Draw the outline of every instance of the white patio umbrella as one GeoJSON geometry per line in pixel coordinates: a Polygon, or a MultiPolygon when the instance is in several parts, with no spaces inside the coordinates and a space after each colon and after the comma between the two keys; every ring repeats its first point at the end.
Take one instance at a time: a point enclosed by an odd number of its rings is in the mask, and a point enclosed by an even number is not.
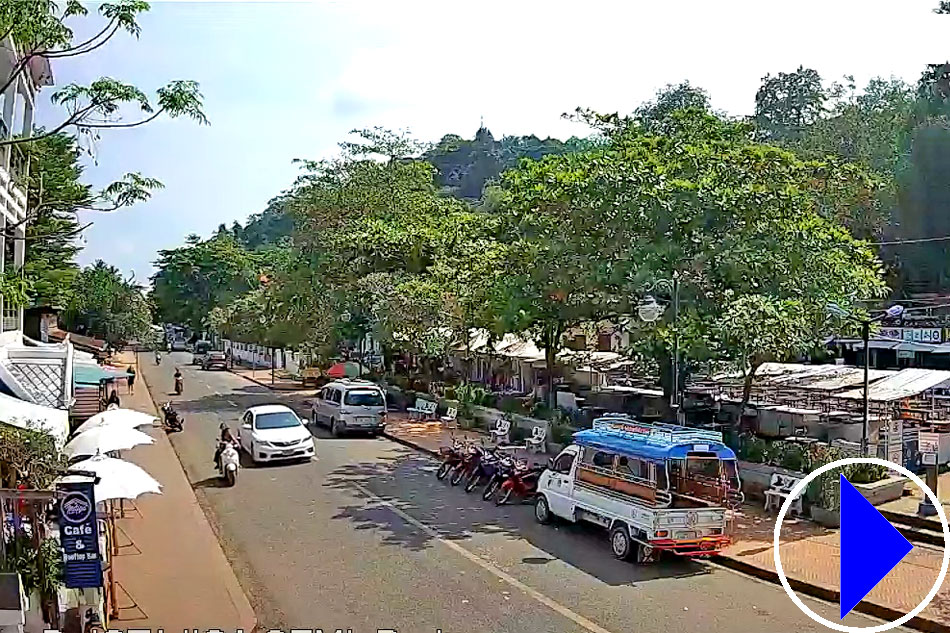
{"type": "Polygon", "coordinates": [[[94,495],[97,502],[113,499],[135,499],[143,494],[150,493],[161,494],[161,485],[145,471],[138,466],[126,461],[101,455],[97,455],[89,459],[78,462],[68,467],[68,471],[85,471],[92,472],[99,476],[100,482],[95,485],[94,495]]]}
{"type": "Polygon", "coordinates": [[[147,425],[152,425],[157,418],[152,415],[138,411],[129,409],[114,409],[101,412],[93,416],[77,428],[76,433],[82,433],[92,428],[106,426],[119,425],[134,428],[147,425]]]}
{"type": "Polygon", "coordinates": [[[70,458],[83,455],[92,456],[102,453],[130,449],[141,444],[152,444],[154,441],[152,437],[132,427],[116,424],[97,426],[80,433],[67,443],[64,448],[65,454],[70,458]]]}

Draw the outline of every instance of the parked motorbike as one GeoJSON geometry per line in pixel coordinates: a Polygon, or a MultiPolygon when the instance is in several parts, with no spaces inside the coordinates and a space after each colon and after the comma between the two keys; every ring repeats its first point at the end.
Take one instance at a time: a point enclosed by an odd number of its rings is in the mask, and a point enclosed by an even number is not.
{"type": "Polygon", "coordinates": [[[532,498],[537,490],[539,478],[544,471],[546,467],[542,465],[528,467],[516,467],[509,477],[502,483],[495,500],[495,505],[503,505],[509,502],[513,494],[523,499],[532,498]]]}
{"type": "Polygon", "coordinates": [[[221,449],[217,459],[217,468],[225,481],[229,487],[235,485],[240,462],[239,454],[234,442],[220,442],[219,446],[221,449]]]}
{"type": "Polygon", "coordinates": [[[509,456],[505,456],[500,458],[498,462],[495,466],[495,471],[488,480],[482,493],[482,498],[485,502],[491,500],[498,492],[503,482],[509,478],[514,470],[515,466],[514,460],[509,456]]]}
{"type": "Polygon", "coordinates": [[[450,446],[440,447],[440,455],[442,458],[442,463],[436,471],[436,475],[437,479],[442,480],[456,467],[461,463],[465,452],[465,445],[457,440],[450,446]]]}
{"type": "Polygon", "coordinates": [[[179,432],[183,430],[184,418],[175,411],[170,402],[167,402],[162,405],[161,409],[163,414],[163,426],[166,431],[179,432]]]}
{"type": "Polygon", "coordinates": [[[466,493],[470,493],[476,488],[484,483],[489,481],[495,473],[502,456],[498,454],[498,448],[491,448],[493,449],[483,450],[482,454],[475,468],[470,471],[467,478],[465,488],[466,493]]]}
{"type": "Polygon", "coordinates": [[[460,484],[462,480],[472,475],[477,469],[486,451],[483,447],[473,445],[469,447],[463,456],[461,463],[456,468],[450,482],[452,486],[456,486],[460,484]]]}

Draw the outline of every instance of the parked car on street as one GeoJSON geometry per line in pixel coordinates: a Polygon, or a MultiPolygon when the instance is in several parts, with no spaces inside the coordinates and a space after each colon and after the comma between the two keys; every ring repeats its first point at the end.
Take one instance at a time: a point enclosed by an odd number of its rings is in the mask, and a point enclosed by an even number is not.
{"type": "Polygon", "coordinates": [[[227,358],[224,352],[216,351],[211,351],[206,354],[202,362],[202,369],[205,370],[216,369],[227,370],[227,358]]]}
{"type": "Polygon", "coordinates": [[[238,434],[239,444],[255,463],[282,460],[299,459],[310,460],[314,455],[314,444],[312,435],[294,411],[283,405],[274,404],[255,406],[247,409],[243,416],[238,434]]]}
{"type": "Polygon", "coordinates": [[[311,421],[315,424],[326,424],[336,437],[350,431],[368,432],[375,436],[380,434],[384,430],[386,422],[386,401],[384,391],[376,384],[363,380],[344,379],[331,382],[324,386],[313,401],[311,412],[311,421]]]}

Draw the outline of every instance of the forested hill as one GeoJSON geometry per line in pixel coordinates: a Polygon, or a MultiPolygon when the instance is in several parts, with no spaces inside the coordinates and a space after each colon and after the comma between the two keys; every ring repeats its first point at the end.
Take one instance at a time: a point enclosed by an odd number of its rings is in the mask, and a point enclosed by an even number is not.
{"type": "MultiPolygon", "coordinates": [[[[423,154],[423,158],[436,167],[438,182],[443,191],[460,198],[471,200],[479,199],[486,183],[498,177],[503,171],[515,167],[522,158],[539,159],[548,154],[560,154],[585,149],[592,141],[572,137],[566,141],[553,138],[540,139],[534,135],[522,136],[506,136],[497,141],[487,128],[481,127],[472,139],[465,139],[458,135],[448,134],[423,154]]],[[[244,225],[235,221],[229,230],[223,223],[217,233],[228,232],[248,248],[257,249],[277,243],[282,237],[289,236],[293,230],[293,220],[284,211],[282,197],[271,200],[264,211],[251,215],[244,225]]]]}
{"type": "Polygon", "coordinates": [[[495,139],[487,128],[481,127],[471,141],[454,134],[445,135],[435,146],[425,153],[423,157],[437,168],[439,183],[446,191],[460,198],[472,200],[479,199],[486,183],[498,177],[503,171],[515,167],[521,158],[539,159],[548,154],[561,154],[582,149],[589,145],[590,141],[573,137],[565,141],[553,138],[541,139],[533,135],[525,136],[505,136],[500,141],[495,139]]]}

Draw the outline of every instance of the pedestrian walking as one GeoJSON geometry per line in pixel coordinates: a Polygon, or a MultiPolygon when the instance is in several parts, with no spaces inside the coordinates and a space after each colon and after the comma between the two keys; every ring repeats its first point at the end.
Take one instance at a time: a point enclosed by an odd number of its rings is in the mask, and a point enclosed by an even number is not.
{"type": "Polygon", "coordinates": [[[134,367],[130,365],[127,370],[127,377],[128,393],[133,395],[134,391],[134,385],[136,374],[134,367]]]}

